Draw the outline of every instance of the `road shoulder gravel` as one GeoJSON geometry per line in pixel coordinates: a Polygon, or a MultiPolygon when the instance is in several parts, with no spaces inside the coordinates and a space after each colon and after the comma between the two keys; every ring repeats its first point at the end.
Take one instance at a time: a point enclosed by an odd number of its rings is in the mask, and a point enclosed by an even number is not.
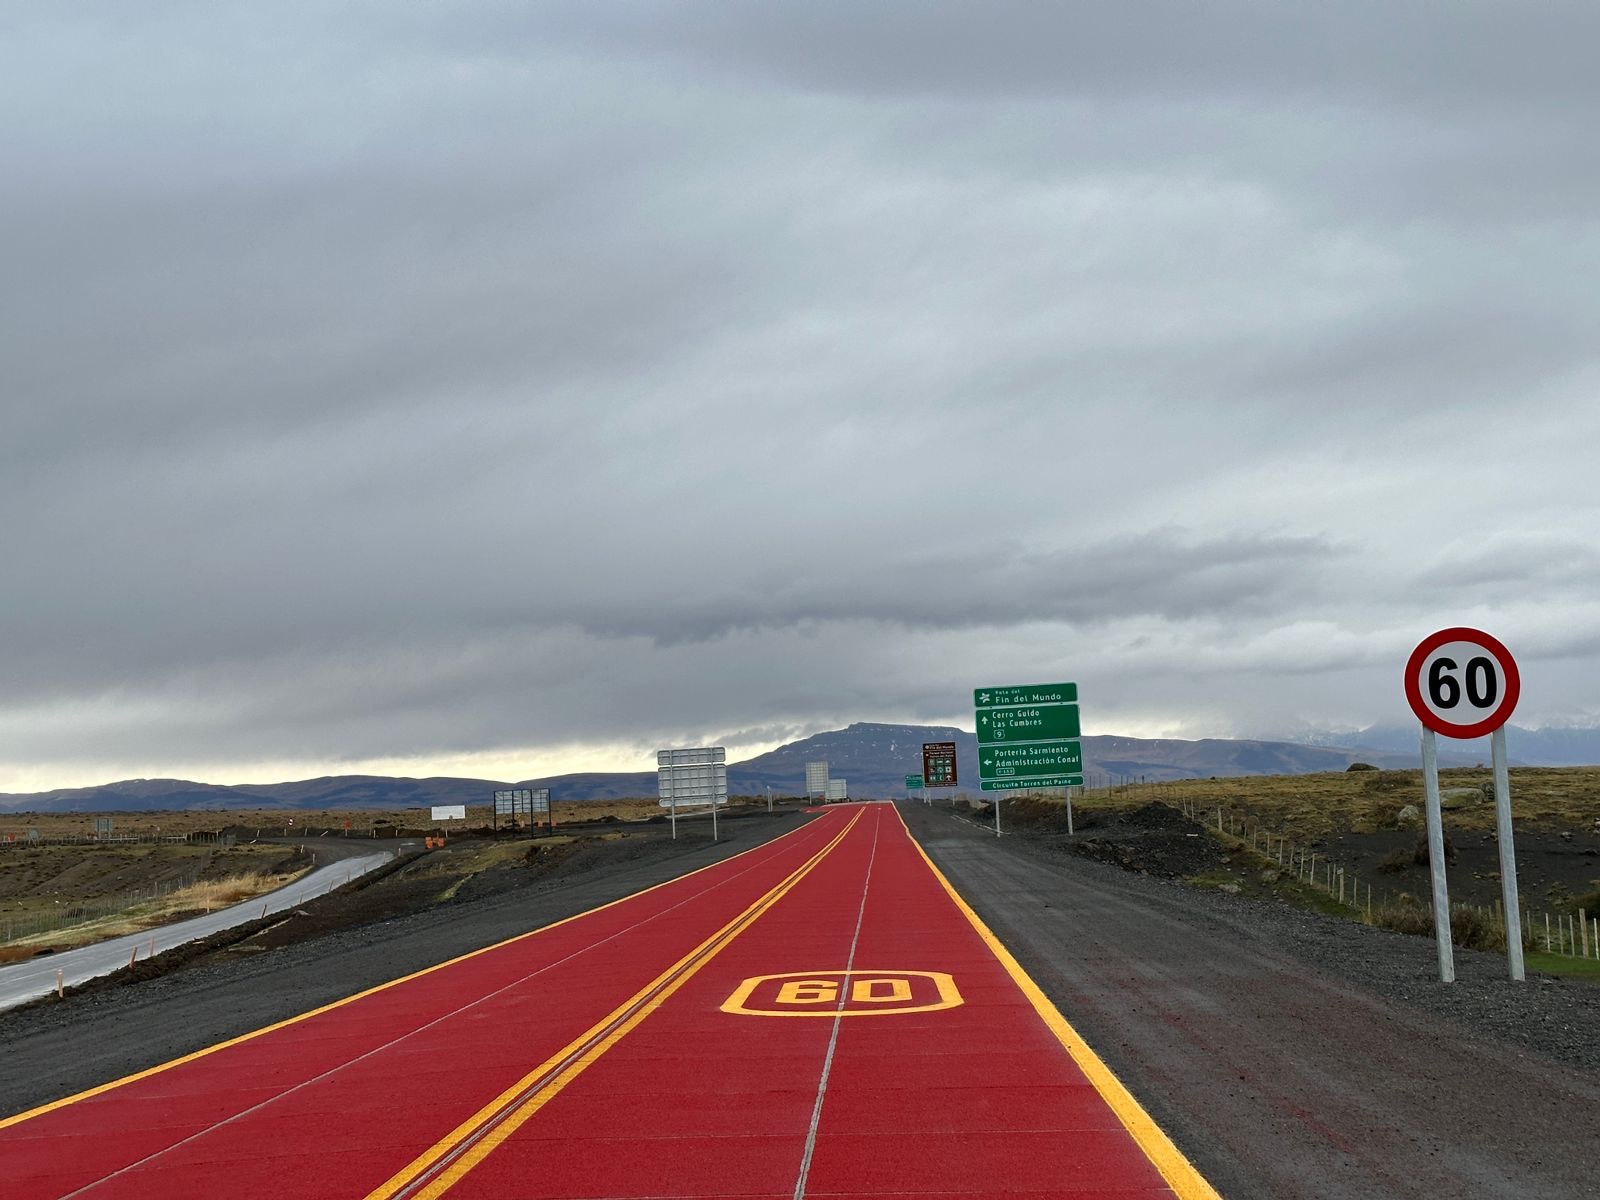
{"type": "Polygon", "coordinates": [[[1590,1197],[1600,1173],[1600,1143],[1591,1135],[1600,1095],[1600,988],[1556,979],[1512,984],[1497,956],[1458,951],[1458,984],[1437,983],[1431,943],[1280,905],[1250,901],[1118,869],[1021,837],[1001,837],[928,806],[909,804],[901,810],[929,854],[1079,1031],[1227,1197],[1590,1197]]]}

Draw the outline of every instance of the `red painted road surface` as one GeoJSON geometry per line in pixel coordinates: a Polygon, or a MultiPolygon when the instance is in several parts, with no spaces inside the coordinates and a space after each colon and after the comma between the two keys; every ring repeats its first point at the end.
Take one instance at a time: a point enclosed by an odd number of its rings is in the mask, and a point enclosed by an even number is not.
{"type": "Polygon", "coordinates": [[[451,1197],[455,1200],[565,1198],[1024,1197],[1211,1197],[1215,1196],[934,872],[889,804],[834,807],[793,833],[714,867],[283,1024],[0,1123],[0,1195],[7,1200],[62,1198],[451,1197]]]}

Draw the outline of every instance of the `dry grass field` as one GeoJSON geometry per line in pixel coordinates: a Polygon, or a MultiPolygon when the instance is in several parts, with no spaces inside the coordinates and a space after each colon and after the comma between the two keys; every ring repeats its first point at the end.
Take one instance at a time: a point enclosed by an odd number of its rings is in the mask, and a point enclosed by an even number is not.
{"type": "MultiPolygon", "coordinates": [[[[222,832],[226,829],[261,830],[261,836],[369,834],[375,829],[420,831],[435,828],[428,808],[308,810],[277,808],[167,811],[163,812],[0,813],[0,841],[25,838],[29,829],[37,829],[41,838],[93,837],[97,817],[113,819],[112,837],[222,832]]],[[[654,798],[586,802],[557,802],[554,806],[556,827],[575,822],[611,819],[621,821],[641,820],[664,813],[654,798]]],[[[466,822],[445,822],[445,829],[467,829],[492,825],[494,817],[490,805],[468,805],[466,822]]],[[[764,799],[734,797],[732,805],[765,803],[764,799]]]]}
{"type": "MultiPolygon", "coordinates": [[[[477,833],[494,822],[488,805],[468,807],[466,820],[434,824],[429,809],[377,810],[242,809],[115,813],[9,814],[0,819],[0,947],[66,946],[157,925],[181,914],[216,907],[221,889],[238,893],[236,900],[269,891],[291,879],[281,870],[293,847],[277,842],[254,844],[254,838],[317,837],[388,838],[440,830],[457,834],[477,833]],[[93,839],[97,817],[113,820],[109,840],[60,843],[62,839],[93,839]],[[200,835],[205,839],[187,843],[125,840],[200,835]],[[38,832],[39,844],[27,841],[30,830],[38,832]],[[238,842],[228,845],[222,834],[231,833],[238,842]]],[[[547,832],[539,841],[545,849],[562,841],[562,828],[584,822],[638,822],[663,815],[655,799],[556,804],[554,839],[547,832]]],[[[467,840],[459,848],[473,860],[453,866],[455,873],[469,875],[526,854],[526,844],[467,840]]]]}
{"type": "MultiPolygon", "coordinates": [[[[253,872],[196,882],[148,899],[113,897],[104,915],[85,914],[86,919],[12,937],[20,919],[8,913],[0,922],[0,964],[30,957],[43,946],[59,951],[160,927],[173,921],[201,913],[208,913],[272,891],[290,883],[302,872],[253,872]]],[[[39,898],[32,898],[37,912],[39,898]]]]}
{"type": "MultiPolygon", "coordinates": [[[[1301,840],[1321,839],[1343,833],[1368,833],[1400,827],[1399,814],[1407,805],[1424,806],[1421,770],[1411,771],[1355,771],[1288,776],[1235,777],[1128,786],[1088,793],[1078,802],[1086,807],[1120,807],[1155,799],[1228,813],[1301,840]]],[[[1600,767],[1514,768],[1510,773],[1513,818],[1518,826],[1552,832],[1593,832],[1600,827],[1600,767]]],[[[1441,770],[1441,790],[1478,789],[1477,800],[1458,797],[1446,804],[1447,828],[1486,832],[1494,828],[1494,802],[1481,789],[1493,779],[1487,767],[1441,770]]]]}
{"type": "Polygon", "coordinates": [[[233,845],[209,840],[203,843],[12,844],[0,847],[0,944],[34,945],[42,934],[50,945],[74,944],[131,931],[105,924],[127,917],[135,930],[163,923],[181,913],[207,910],[220,906],[228,894],[240,899],[279,887],[310,863],[309,857],[281,844],[233,845]],[[57,936],[61,931],[92,925],[99,927],[92,937],[57,936]]]}

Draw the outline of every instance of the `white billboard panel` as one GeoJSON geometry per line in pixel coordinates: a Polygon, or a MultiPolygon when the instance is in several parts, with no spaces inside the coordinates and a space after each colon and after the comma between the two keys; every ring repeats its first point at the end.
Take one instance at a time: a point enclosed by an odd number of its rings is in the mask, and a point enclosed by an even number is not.
{"type": "Polygon", "coordinates": [[[658,774],[659,804],[664,807],[722,806],[727,804],[727,783],[724,747],[702,747],[658,750],[658,774]]]}
{"type": "Polygon", "coordinates": [[[829,765],[825,760],[806,763],[806,792],[808,796],[823,796],[826,792],[829,776],[829,765]]]}
{"type": "Polygon", "coordinates": [[[496,816],[516,815],[527,811],[527,793],[525,789],[510,789],[494,791],[494,809],[496,816]]]}
{"type": "Polygon", "coordinates": [[[431,810],[432,820],[436,821],[449,820],[466,820],[466,807],[462,805],[454,805],[452,806],[433,806],[431,810]]]}

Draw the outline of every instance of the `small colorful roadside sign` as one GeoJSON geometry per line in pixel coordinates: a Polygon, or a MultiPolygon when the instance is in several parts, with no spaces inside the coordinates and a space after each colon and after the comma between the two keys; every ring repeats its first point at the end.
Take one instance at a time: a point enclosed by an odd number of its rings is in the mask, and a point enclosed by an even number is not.
{"type": "Polygon", "coordinates": [[[952,741],[924,743],[922,748],[923,766],[923,775],[926,787],[931,788],[956,787],[958,782],[956,744],[952,741]]]}
{"type": "Polygon", "coordinates": [[[1436,944],[1441,982],[1455,981],[1438,773],[1436,735],[1465,740],[1490,735],[1496,809],[1497,835],[1510,975],[1513,980],[1525,980],[1515,854],[1514,850],[1505,726],[1520,699],[1521,677],[1513,656],[1497,638],[1471,627],[1449,627],[1425,637],[1410,654],[1403,677],[1407,701],[1421,724],[1421,748],[1436,944]]]}
{"type": "Polygon", "coordinates": [[[924,779],[922,775],[905,775],[905,786],[908,791],[917,790],[922,790],[924,786],[924,779]]]}

